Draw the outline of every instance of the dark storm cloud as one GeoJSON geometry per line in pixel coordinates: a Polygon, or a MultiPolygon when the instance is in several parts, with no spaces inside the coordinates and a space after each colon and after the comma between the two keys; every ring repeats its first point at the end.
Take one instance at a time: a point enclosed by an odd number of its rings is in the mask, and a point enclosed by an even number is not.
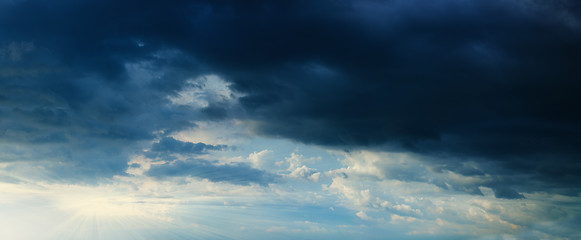
{"type": "MultiPolygon", "coordinates": [[[[1,114],[12,118],[3,122],[2,138],[25,142],[62,141],[85,138],[137,140],[154,138],[152,131],[161,130],[174,131],[190,125],[193,113],[167,106],[166,96],[180,90],[186,79],[202,74],[214,73],[233,83],[232,89],[244,94],[239,103],[247,114],[235,116],[253,121],[255,134],[287,138],[308,143],[345,148],[375,147],[423,154],[439,161],[434,162],[466,176],[484,174],[498,175],[498,184],[509,183],[519,190],[497,190],[498,197],[518,197],[518,191],[546,190],[576,193],[580,187],[578,173],[581,169],[581,113],[575,109],[581,104],[580,89],[581,38],[580,5],[572,1],[456,1],[275,1],[174,1],[161,3],[152,1],[63,1],[14,1],[3,3],[0,9],[0,43],[5,44],[0,52],[1,114]],[[130,71],[130,62],[155,74],[138,84],[130,80],[141,77],[130,71]],[[477,170],[452,167],[467,159],[496,167],[477,170]]],[[[233,115],[216,103],[201,111],[204,117],[219,120],[233,115]]]]}
{"type": "MultiPolygon", "coordinates": [[[[79,180],[123,174],[127,166],[128,156],[139,152],[148,145],[148,141],[185,128],[195,126],[194,121],[203,117],[188,107],[173,105],[167,98],[181,89],[187,79],[199,76],[203,67],[190,55],[155,41],[147,41],[140,35],[126,30],[142,31],[148,26],[146,31],[156,31],[154,26],[146,23],[138,29],[141,19],[149,18],[148,14],[157,14],[162,8],[137,10],[132,18],[122,13],[132,6],[119,3],[117,7],[110,2],[90,2],[80,3],[72,1],[45,2],[41,1],[10,1],[0,3],[0,27],[3,33],[0,38],[0,142],[3,152],[16,148],[29,150],[1,157],[3,162],[37,162],[46,166],[57,179],[74,179],[79,180]]],[[[172,35],[162,22],[167,32],[159,34],[163,36],[172,35]]]]}
{"type": "Polygon", "coordinates": [[[350,148],[373,147],[418,153],[452,162],[470,160],[495,163],[493,168],[479,170],[449,169],[466,176],[483,173],[495,175],[497,179],[489,184],[500,198],[520,198],[518,191],[554,191],[576,195],[579,189],[577,173],[581,170],[581,115],[575,109],[581,102],[580,91],[581,35],[578,3],[562,1],[442,1],[430,3],[415,1],[342,1],[309,3],[296,1],[291,3],[217,4],[198,17],[191,31],[200,36],[188,49],[214,67],[234,84],[233,88],[247,95],[239,100],[253,121],[255,132],[267,136],[288,138],[308,143],[350,148]]]}
{"type": "MultiPolygon", "coordinates": [[[[5,148],[9,148],[13,145],[26,146],[34,153],[39,153],[37,157],[11,159],[3,157],[2,161],[46,160],[39,149],[58,149],[62,154],[58,161],[66,162],[65,166],[55,166],[55,171],[63,174],[56,174],[65,179],[69,174],[86,176],[85,173],[98,176],[109,176],[122,173],[126,167],[127,157],[134,151],[139,152],[146,141],[164,135],[156,132],[162,131],[166,134],[195,125],[191,122],[197,118],[195,112],[172,105],[166,97],[172,93],[154,86],[155,80],[141,83],[133,79],[122,82],[110,82],[101,76],[87,75],[72,68],[62,72],[30,75],[20,74],[1,78],[2,84],[0,106],[1,123],[0,137],[5,148]],[[68,171],[67,168],[78,169],[68,171]]],[[[22,72],[27,72],[36,66],[24,66],[22,72]]],[[[161,63],[155,68],[163,68],[165,64],[161,63]]],[[[171,70],[180,71],[171,65],[171,70]]],[[[172,82],[168,77],[165,81],[172,82]]],[[[176,81],[183,81],[177,77],[176,81]]]]}
{"type": "Polygon", "coordinates": [[[213,182],[227,182],[240,185],[247,185],[254,183],[259,185],[266,186],[270,183],[280,182],[280,177],[276,175],[257,169],[251,167],[243,163],[235,163],[220,165],[215,162],[199,159],[191,159],[186,161],[176,161],[172,163],[167,163],[160,165],[152,165],[151,169],[146,172],[147,175],[157,177],[192,176],[207,179],[213,182]]]}

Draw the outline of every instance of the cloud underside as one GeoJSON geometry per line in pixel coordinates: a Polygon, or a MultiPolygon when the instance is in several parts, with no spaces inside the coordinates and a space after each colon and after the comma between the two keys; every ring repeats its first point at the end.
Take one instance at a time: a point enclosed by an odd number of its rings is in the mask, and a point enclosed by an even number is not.
{"type": "Polygon", "coordinates": [[[167,163],[159,165],[155,165],[146,173],[148,176],[159,177],[177,177],[190,176],[207,179],[213,182],[227,182],[239,185],[249,185],[253,183],[264,186],[268,186],[269,183],[273,183],[280,182],[280,177],[274,174],[268,173],[264,171],[252,168],[246,164],[238,163],[222,165],[219,165],[206,160],[198,159],[191,159],[186,161],[176,161],[171,163],[167,163]]]}
{"type": "MultiPolygon", "coordinates": [[[[581,169],[581,113],[575,109],[581,104],[580,90],[581,34],[579,22],[580,6],[573,2],[535,1],[463,1],[449,0],[430,3],[416,1],[348,1],[240,2],[174,1],[162,4],[152,1],[93,1],[77,2],[15,1],[0,3],[0,28],[4,30],[0,40],[0,116],[5,116],[0,133],[1,141],[53,149],[68,164],[86,169],[105,168],[98,174],[106,176],[122,173],[128,156],[146,147],[152,140],[163,139],[151,150],[187,152],[204,151],[206,145],[171,144],[167,137],[178,131],[196,126],[195,121],[241,119],[258,135],[284,138],[345,150],[370,149],[420,154],[433,171],[450,171],[466,176],[485,173],[496,177],[497,197],[520,198],[519,192],[550,191],[578,195],[581,169]],[[203,82],[191,81],[208,74],[220,76],[239,97],[234,104],[226,98],[208,97],[202,106],[172,102],[186,88],[204,88],[203,82]],[[100,145],[110,150],[93,160],[91,155],[100,145]],[[464,168],[466,161],[475,162],[480,168],[464,168]]],[[[185,169],[210,167],[209,171],[229,171],[236,166],[219,167],[203,162],[175,162],[185,169]]],[[[177,166],[163,165],[158,172],[183,174],[170,169],[177,166]]]]}

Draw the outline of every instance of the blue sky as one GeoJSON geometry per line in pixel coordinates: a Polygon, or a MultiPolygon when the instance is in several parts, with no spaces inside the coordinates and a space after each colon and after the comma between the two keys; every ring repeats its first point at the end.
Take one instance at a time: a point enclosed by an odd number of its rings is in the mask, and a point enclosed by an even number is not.
{"type": "Polygon", "coordinates": [[[0,2],[0,234],[0,239],[578,239],[581,220],[581,147],[580,82],[581,44],[580,5],[572,1],[468,1],[464,0],[422,1],[170,1],[132,1],[13,0],[0,2]]]}

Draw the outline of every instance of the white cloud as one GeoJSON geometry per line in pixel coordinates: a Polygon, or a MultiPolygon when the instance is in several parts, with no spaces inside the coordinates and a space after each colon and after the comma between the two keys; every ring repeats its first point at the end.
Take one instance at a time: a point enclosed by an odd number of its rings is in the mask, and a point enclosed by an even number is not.
{"type": "Polygon", "coordinates": [[[153,162],[153,160],[145,157],[146,156],[140,155],[136,155],[131,157],[129,162],[128,163],[128,168],[125,172],[131,175],[142,176],[143,176],[145,172],[146,172],[150,169],[153,162]]]}
{"type": "Polygon", "coordinates": [[[176,96],[169,96],[168,99],[174,104],[191,106],[197,108],[203,108],[208,107],[212,102],[225,103],[234,103],[241,95],[230,90],[230,84],[220,77],[216,75],[205,75],[192,79],[188,80],[187,85],[184,89],[176,94],[176,96]]]}
{"type": "MultiPolygon", "coordinates": [[[[288,170],[292,170],[301,167],[301,165],[311,162],[321,161],[321,157],[316,157],[306,158],[302,155],[295,152],[294,152],[292,153],[291,153],[290,157],[285,158],[286,163],[289,165],[288,170]]],[[[282,162],[278,162],[279,166],[285,163],[281,161],[282,162]]]]}
{"type": "Polygon", "coordinates": [[[251,164],[253,167],[258,168],[262,168],[264,164],[265,158],[273,152],[273,151],[267,149],[257,152],[250,153],[247,159],[251,164]]]}
{"type": "Polygon", "coordinates": [[[402,222],[413,222],[418,220],[417,218],[411,217],[406,217],[395,214],[392,214],[391,217],[391,223],[402,222]]]}
{"type": "Polygon", "coordinates": [[[315,182],[318,182],[320,178],[320,172],[316,169],[308,167],[303,163],[320,161],[322,157],[317,157],[305,158],[304,156],[294,152],[289,157],[285,158],[285,161],[280,161],[275,164],[281,166],[285,164],[288,164],[287,172],[290,172],[286,176],[297,179],[304,179],[315,182]]]}
{"type": "Polygon", "coordinates": [[[297,168],[293,170],[292,171],[288,176],[293,178],[302,179],[307,179],[312,181],[317,182],[319,181],[320,173],[315,169],[306,167],[305,165],[302,166],[297,168]]]}
{"type": "Polygon", "coordinates": [[[368,216],[365,212],[361,211],[360,211],[356,213],[356,216],[363,220],[372,220],[372,218],[368,216]]]}
{"type": "MultiPolygon", "coordinates": [[[[323,190],[336,195],[338,205],[352,210],[354,215],[361,219],[370,221],[376,224],[395,224],[403,231],[413,235],[438,235],[453,232],[459,236],[465,236],[469,238],[485,235],[497,236],[503,234],[514,236],[525,229],[539,229],[537,225],[539,221],[551,222],[550,226],[560,221],[568,222],[565,211],[573,211],[572,215],[579,214],[580,209],[565,207],[550,207],[552,201],[566,201],[571,203],[578,201],[578,197],[568,198],[559,195],[543,194],[527,194],[525,199],[496,199],[490,188],[480,187],[484,195],[475,195],[450,189],[444,189],[435,185],[437,181],[448,182],[452,186],[466,184],[478,184],[486,181],[487,175],[465,176],[449,171],[433,172],[421,161],[408,154],[361,151],[349,153],[342,153],[345,157],[342,161],[345,167],[328,171],[325,174],[332,179],[332,183],[323,185],[323,190]],[[409,174],[413,177],[401,176],[395,179],[396,174],[409,174]],[[389,219],[383,223],[382,219],[389,219]],[[547,209],[553,209],[550,213],[547,209]]],[[[558,239],[549,231],[541,232],[558,239]]]]}
{"type": "Polygon", "coordinates": [[[353,186],[353,183],[344,178],[333,178],[332,183],[324,188],[332,193],[339,195],[344,200],[343,205],[349,208],[354,208],[349,205],[353,205],[355,209],[359,209],[368,205],[369,205],[371,197],[369,189],[360,189],[356,186],[353,186]]]}
{"type": "Polygon", "coordinates": [[[242,121],[234,119],[227,121],[196,121],[194,122],[196,126],[173,134],[172,137],[178,140],[188,142],[202,142],[206,144],[217,145],[232,145],[241,144],[249,139],[249,134],[242,121]]]}

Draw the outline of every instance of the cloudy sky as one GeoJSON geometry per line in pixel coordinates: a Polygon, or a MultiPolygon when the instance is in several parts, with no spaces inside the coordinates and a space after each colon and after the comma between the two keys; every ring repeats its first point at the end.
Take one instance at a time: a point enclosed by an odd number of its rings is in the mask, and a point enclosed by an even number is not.
{"type": "Polygon", "coordinates": [[[0,239],[418,239],[580,239],[581,216],[581,6],[577,1],[559,0],[385,0],[207,1],[67,0],[0,0],[0,239]]]}

